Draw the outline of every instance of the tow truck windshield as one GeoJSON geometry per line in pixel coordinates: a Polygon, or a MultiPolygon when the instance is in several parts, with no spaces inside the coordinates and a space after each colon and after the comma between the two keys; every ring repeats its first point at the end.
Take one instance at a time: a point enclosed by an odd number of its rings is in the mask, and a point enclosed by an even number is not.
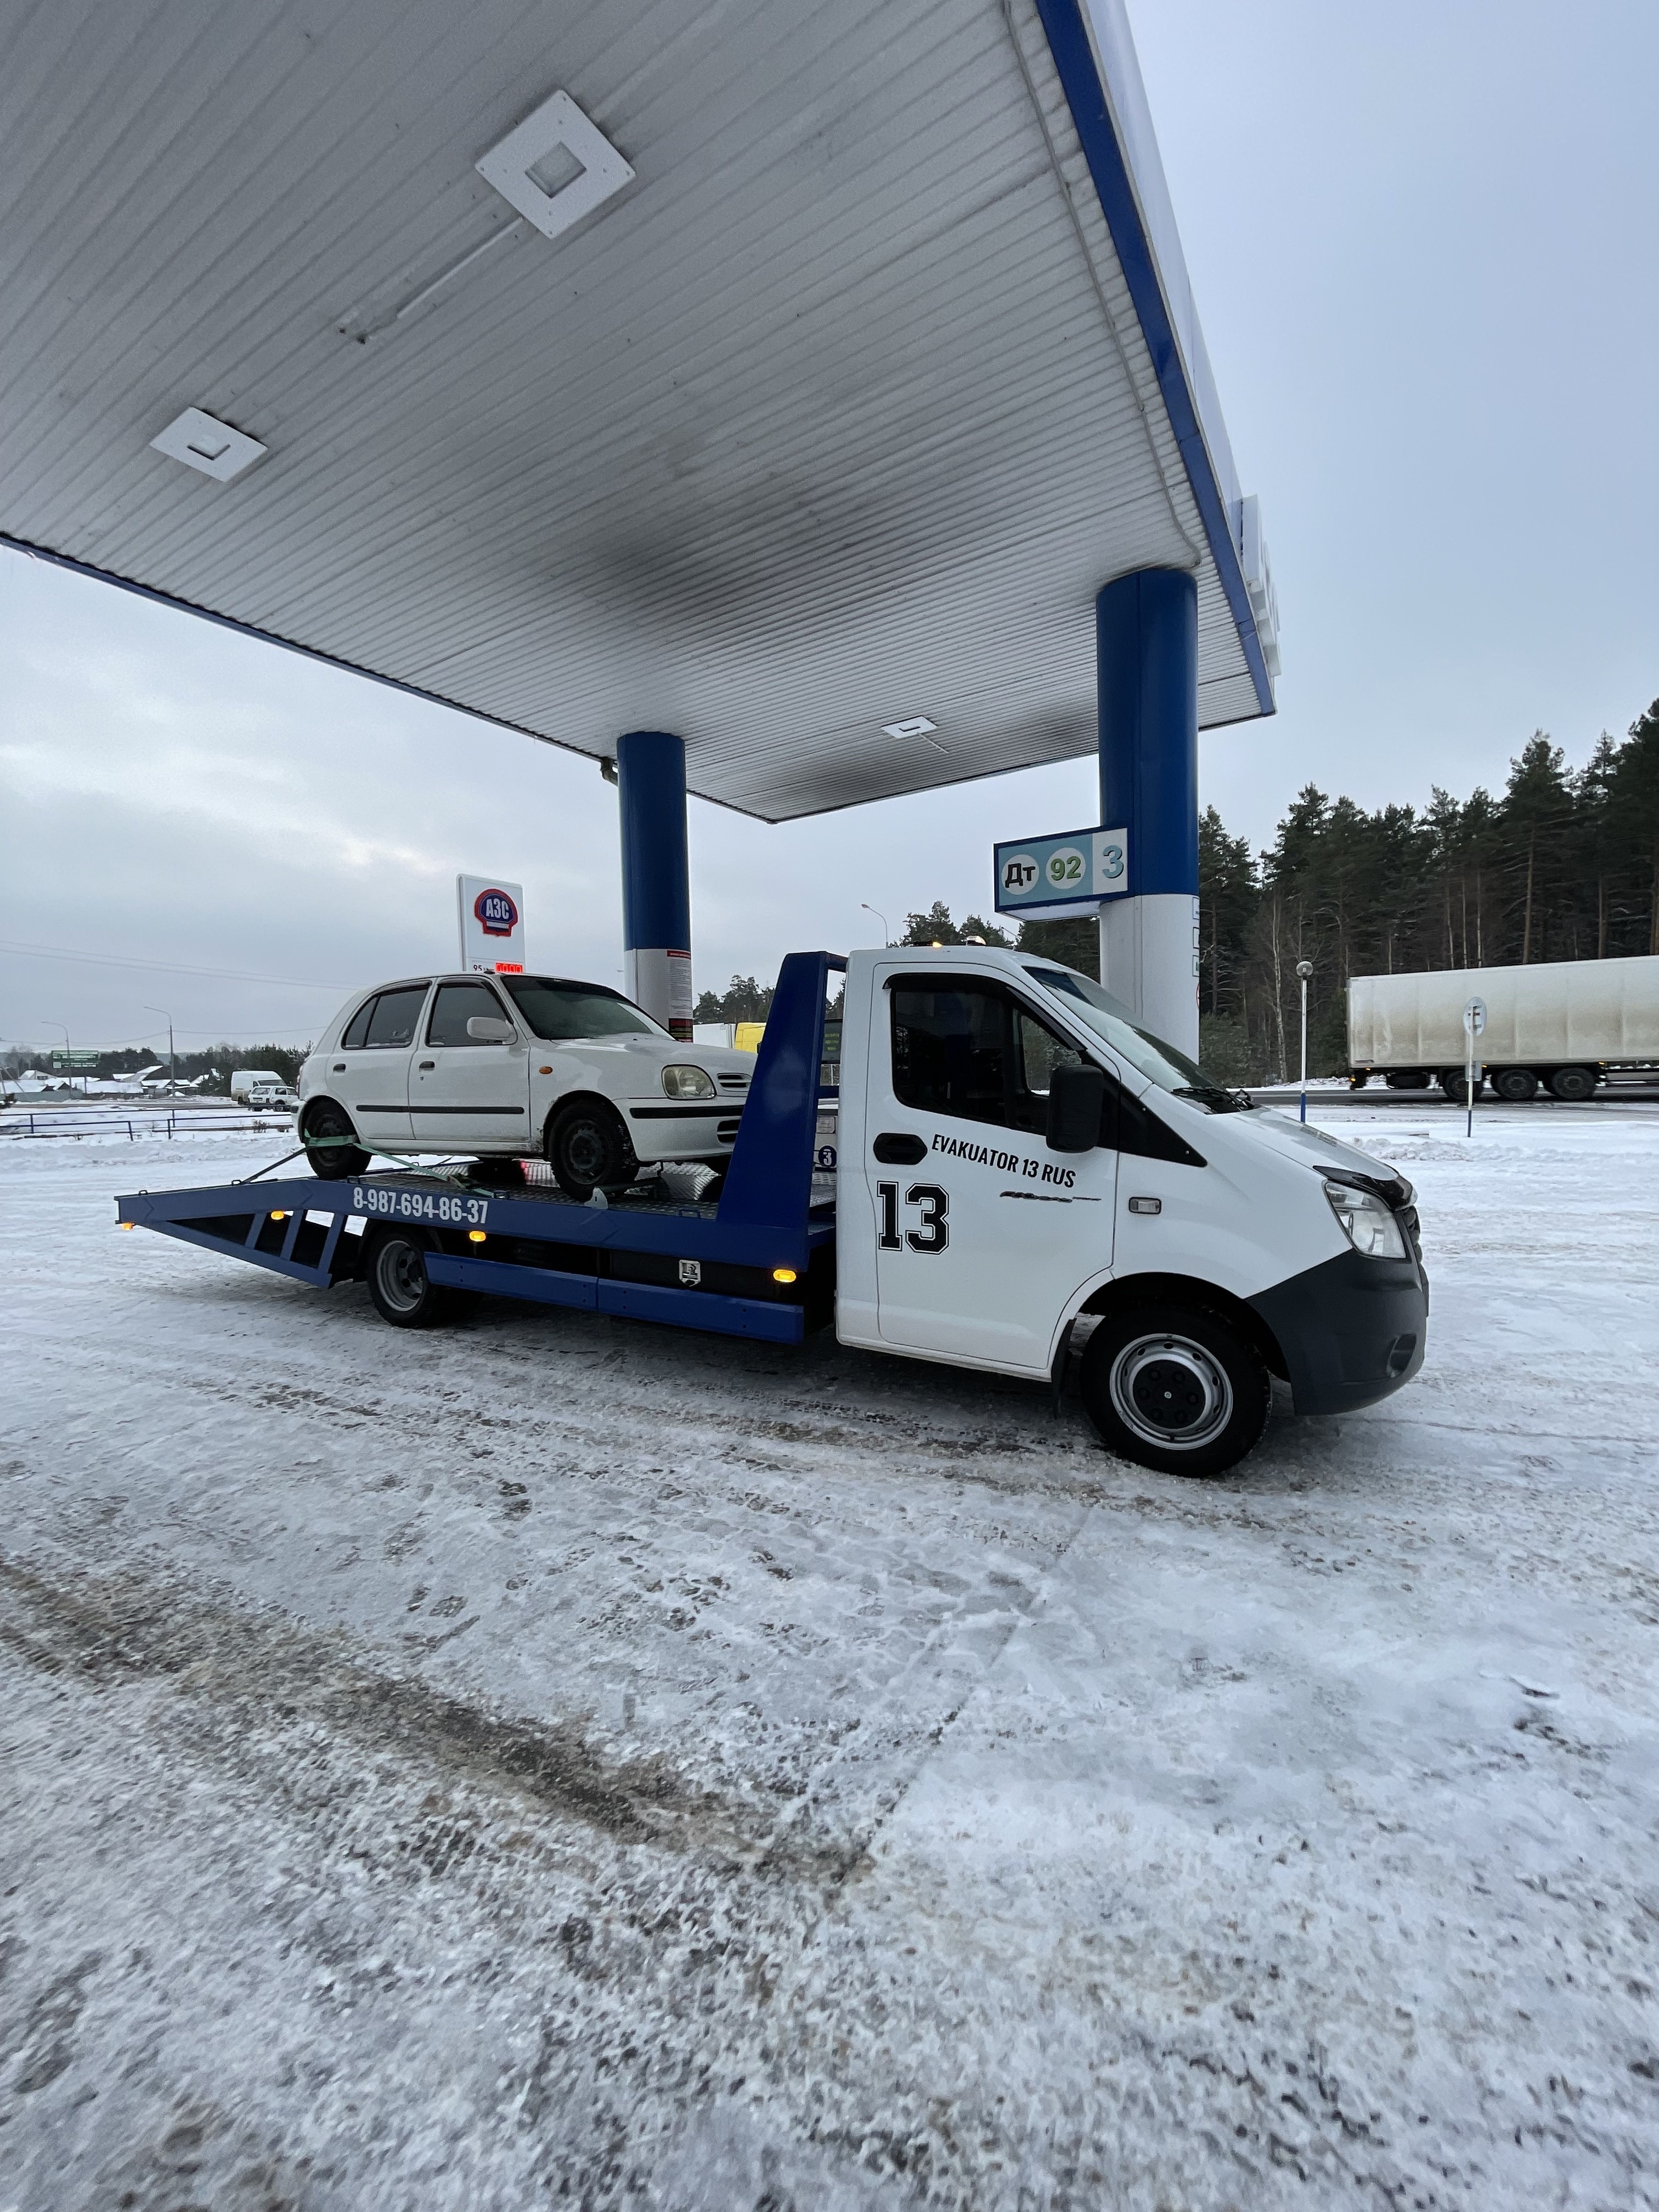
{"type": "Polygon", "coordinates": [[[671,1034],[621,994],[605,987],[556,978],[502,975],[499,978],[535,1036],[548,1042],[562,1042],[629,1035],[665,1038],[671,1034]]]}
{"type": "Polygon", "coordinates": [[[1066,1001],[1070,1011],[1080,1016],[1114,1052],[1163,1089],[1215,1114],[1252,1109],[1253,1102],[1245,1094],[1218,1083],[1173,1046],[1135,1024],[1128,1008],[1093,981],[1075,970],[1033,966],[1025,972],[1037,985],[1066,1001]]]}

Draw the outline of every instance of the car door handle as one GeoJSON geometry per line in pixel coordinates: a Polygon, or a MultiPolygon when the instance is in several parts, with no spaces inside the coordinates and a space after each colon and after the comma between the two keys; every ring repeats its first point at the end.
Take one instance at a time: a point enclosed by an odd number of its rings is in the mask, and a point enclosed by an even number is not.
{"type": "Polygon", "coordinates": [[[875,1136],[872,1145],[873,1156],[878,1164],[897,1165],[918,1164],[927,1158],[927,1149],[925,1140],[914,1133],[884,1132],[875,1136]]]}
{"type": "Polygon", "coordinates": [[[433,1071],[435,1067],[435,1061],[428,1060],[418,1062],[418,1067],[421,1072],[427,1072],[433,1071]]]}

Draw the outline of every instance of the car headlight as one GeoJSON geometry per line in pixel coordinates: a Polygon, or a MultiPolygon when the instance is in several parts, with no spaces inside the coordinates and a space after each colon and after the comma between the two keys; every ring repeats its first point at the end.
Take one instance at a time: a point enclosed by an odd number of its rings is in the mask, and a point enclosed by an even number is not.
{"type": "Polygon", "coordinates": [[[1337,1220],[1355,1249],[1366,1256],[1402,1260],[1407,1256],[1401,1225],[1386,1203],[1372,1192],[1327,1179],[1322,1188],[1337,1220]]]}
{"type": "Polygon", "coordinates": [[[715,1085],[708,1073],[700,1067],[688,1065],[669,1065],[663,1067],[661,1079],[663,1091],[670,1098],[690,1099],[705,1098],[715,1096],[715,1085]]]}

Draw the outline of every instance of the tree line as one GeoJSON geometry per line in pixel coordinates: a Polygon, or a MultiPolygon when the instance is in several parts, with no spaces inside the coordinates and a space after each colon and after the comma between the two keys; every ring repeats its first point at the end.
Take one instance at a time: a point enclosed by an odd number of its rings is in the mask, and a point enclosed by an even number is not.
{"type": "MultiPolygon", "coordinates": [[[[1265,851],[1231,834],[1212,805],[1200,823],[1200,985],[1201,1058],[1221,1080],[1251,1083],[1296,1073],[1299,1047],[1298,961],[1310,960],[1310,1070],[1320,1074],[1346,1067],[1346,992],[1352,975],[1659,954],[1659,699],[1616,741],[1604,732],[1583,766],[1574,770],[1548,734],[1537,731],[1513,760],[1501,794],[1479,787],[1463,801],[1436,785],[1425,808],[1393,803],[1371,812],[1309,783],[1295,799],[1265,851]]],[[[908,915],[901,945],[1010,944],[1098,975],[1098,935],[1094,918],[1021,924],[1017,939],[976,914],[956,921],[945,902],[908,915]]],[[[726,994],[702,994],[697,1021],[764,1019],[772,993],[753,977],[734,977],[726,994]]]]}

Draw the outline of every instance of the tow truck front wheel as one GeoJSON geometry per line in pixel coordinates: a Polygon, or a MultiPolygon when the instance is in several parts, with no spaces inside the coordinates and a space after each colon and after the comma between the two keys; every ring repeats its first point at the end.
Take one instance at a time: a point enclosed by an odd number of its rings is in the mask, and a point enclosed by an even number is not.
{"type": "Polygon", "coordinates": [[[1108,1317],[1098,1325],[1085,1349],[1080,1381],[1085,1407],[1106,1447],[1119,1455],[1161,1472],[1200,1477],[1220,1474],[1241,1460],[1261,1439],[1271,1409],[1271,1382],[1267,1369],[1253,1346],[1218,1316],[1198,1309],[1154,1306],[1108,1317]]]}
{"type": "Polygon", "coordinates": [[[381,1316],[394,1326],[410,1328],[431,1328],[452,1317],[456,1295],[446,1287],[432,1284],[427,1275],[425,1250],[408,1231],[393,1228],[372,1232],[364,1265],[370,1297],[381,1316]]]}
{"type": "Polygon", "coordinates": [[[369,1167],[371,1156],[358,1145],[353,1124],[343,1109],[329,1101],[313,1109],[305,1120],[302,1139],[307,1163],[315,1176],[329,1181],[362,1176],[369,1167]]]}

